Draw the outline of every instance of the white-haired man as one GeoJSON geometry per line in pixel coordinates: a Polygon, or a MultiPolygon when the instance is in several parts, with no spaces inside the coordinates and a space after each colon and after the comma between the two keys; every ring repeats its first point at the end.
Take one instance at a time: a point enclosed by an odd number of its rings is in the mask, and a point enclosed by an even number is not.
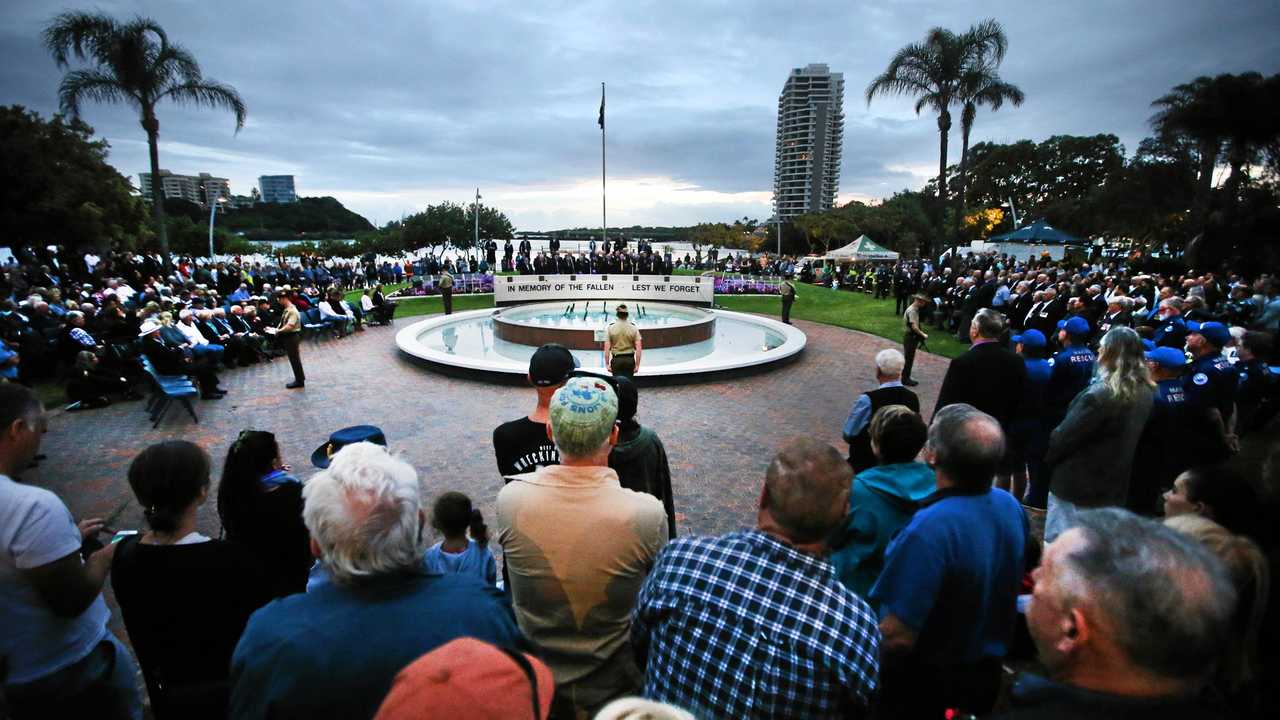
{"type": "Polygon", "coordinates": [[[622,488],[616,472],[608,467],[609,452],[618,438],[616,393],[604,379],[578,377],[569,379],[550,399],[548,432],[559,451],[560,464],[541,467],[536,472],[514,476],[498,495],[498,537],[503,547],[517,619],[522,630],[543,650],[543,658],[555,673],[557,691],[553,705],[555,717],[593,716],[603,705],[620,696],[639,694],[641,679],[629,642],[629,619],[638,591],[669,535],[664,505],[655,497],[622,488]]]}
{"type": "Polygon", "coordinates": [[[500,592],[467,574],[429,575],[422,561],[427,541],[422,489],[415,470],[379,445],[362,441],[345,447],[334,455],[328,469],[311,478],[305,486],[303,519],[311,535],[312,550],[332,582],[269,604],[251,617],[232,658],[232,716],[239,718],[293,717],[372,718],[398,672],[421,655],[458,637],[473,637],[504,648],[526,644],[503,604],[500,592]]]}
{"type": "Polygon", "coordinates": [[[871,448],[869,428],[871,419],[880,408],[890,405],[905,405],[915,412],[919,412],[919,400],[914,392],[903,386],[901,379],[905,361],[903,354],[895,349],[890,348],[880,351],[875,357],[875,375],[878,387],[858,396],[843,427],[843,437],[849,445],[848,461],[855,474],[876,465],[877,461],[871,448]]]}

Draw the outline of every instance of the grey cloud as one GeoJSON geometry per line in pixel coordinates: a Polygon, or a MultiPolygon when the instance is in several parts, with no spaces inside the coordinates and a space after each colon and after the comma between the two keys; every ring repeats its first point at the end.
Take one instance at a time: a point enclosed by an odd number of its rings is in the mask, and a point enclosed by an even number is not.
{"type": "MultiPolygon", "coordinates": [[[[981,115],[972,141],[1041,138],[1060,133],[1116,132],[1131,151],[1145,134],[1150,100],[1195,75],[1254,69],[1267,73],[1280,71],[1280,8],[1270,0],[1216,3],[1116,2],[1029,3],[1006,0],[977,7],[938,0],[895,2],[512,2],[493,6],[464,2],[158,2],[94,4],[118,17],[151,15],[199,58],[208,76],[236,85],[250,106],[250,124],[237,135],[227,115],[176,107],[162,108],[162,141],[208,150],[202,159],[163,149],[162,163],[174,171],[208,171],[231,176],[236,192],[246,192],[260,174],[294,170],[302,193],[313,187],[352,195],[351,206],[384,220],[397,209],[362,203],[369,192],[398,196],[413,188],[563,184],[599,177],[599,137],[595,122],[600,80],[608,81],[610,177],[664,177],[726,194],[771,189],[776,100],[789,68],[825,61],[846,77],[846,128],[841,194],[882,197],[923,180],[905,169],[937,167],[937,129],[930,115],[915,116],[907,99],[878,99],[868,108],[862,91],[895,50],[938,24],[959,30],[988,15],[1003,21],[1012,42],[1002,73],[1028,93],[1026,106],[981,115]]],[[[55,112],[59,72],[38,43],[39,28],[59,9],[87,7],[78,3],[11,0],[0,9],[0,102],[23,104],[45,113],[55,112]]],[[[89,106],[84,117],[114,143],[112,159],[129,176],[145,170],[146,156],[136,118],[123,108],[89,106]]],[[[768,215],[760,204],[684,204],[663,197],[648,210],[650,223],[671,223],[768,215]]],[[[551,206],[521,213],[521,227],[553,227],[583,215],[583,208],[551,206]]],[[[959,155],[958,132],[952,135],[952,161],[959,155]]]]}

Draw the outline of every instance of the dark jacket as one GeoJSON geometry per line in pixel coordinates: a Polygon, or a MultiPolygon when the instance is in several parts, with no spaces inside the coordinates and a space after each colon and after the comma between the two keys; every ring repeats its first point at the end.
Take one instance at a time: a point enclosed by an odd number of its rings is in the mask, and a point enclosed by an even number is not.
{"type": "Polygon", "coordinates": [[[1075,720],[1082,717],[1091,720],[1215,720],[1225,717],[1220,709],[1201,703],[1190,697],[1175,697],[1163,699],[1139,699],[1099,693],[1056,683],[1041,677],[1025,673],[1017,678],[1010,692],[1010,708],[1005,712],[992,716],[992,720],[1075,720]]]}
{"type": "Polygon", "coordinates": [[[141,344],[141,351],[151,362],[158,374],[165,375],[183,375],[188,374],[190,368],[186,362],[186,357],[182,350],[168,345],[156,337],[146,337],[141,344]]]}
{"type": "Polygon", "coordinates": [[[1122,506],[1126,503],[1133,459],[1137,445],[1152,409],[1153,392],[1148,388],[1130,403],[1119,403],[1102,382],[1094,382],[1071,402],[1065,417],[1052,433],[1045,461],[1051,470],[1050,490],[1057,497],[1069,502],[1087,507],[1122,506]]]}
{"type": "Polygon", "coordinates": [[[939,393],[934,413],[947,405],[966,403],[995,417],[1006,429],[1014,418],[1026,381],[1026,369],[1022,358],[998,342],[986,342],[974,346],[951,362],[939,393]]]}
{"type": "Polygon", "coordinates": [[[660,438],[650,429],[638,425],[634,431],[620,433],[619,441],[610,452],[608,466],[617,472],[621,486],[627,489],[650,494],[662,502],[667,515],[669,538],[676,538],[676,528],[673,496],[668,458],[660,438]]]}

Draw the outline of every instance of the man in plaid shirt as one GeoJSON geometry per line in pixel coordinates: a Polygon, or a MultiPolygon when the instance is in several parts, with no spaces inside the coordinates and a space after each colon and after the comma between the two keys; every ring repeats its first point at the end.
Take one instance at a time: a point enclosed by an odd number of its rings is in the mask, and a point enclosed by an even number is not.
{"type": "Polygon", "coordinates": [[[757,527],[716,538],[690,537],[671,542],[660,554],[640,592],[632,621],[632,645],[645,672],[644,697],[684,707],[701,718],[846,717],[863,715],[877,689],[880,635],[875,615],[863,600],[843,586],[825,557],[825,539],[847,514],[851,472],[835,448],[803,437],[788,443],[769,466],[758,512],[757,527]]]}

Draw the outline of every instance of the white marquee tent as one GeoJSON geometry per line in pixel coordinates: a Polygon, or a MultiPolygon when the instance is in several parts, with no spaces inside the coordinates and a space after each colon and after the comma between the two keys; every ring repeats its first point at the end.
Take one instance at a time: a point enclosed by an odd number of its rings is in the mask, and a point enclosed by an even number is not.
{"type": "Polygon", "coordinates": [[[877,244],[864,234],[852,242],[840,248],[828,252],[822,259],[843,262],[884,261],[893,261],[899,259],[899,253],[887,249],[877,244]]]}

